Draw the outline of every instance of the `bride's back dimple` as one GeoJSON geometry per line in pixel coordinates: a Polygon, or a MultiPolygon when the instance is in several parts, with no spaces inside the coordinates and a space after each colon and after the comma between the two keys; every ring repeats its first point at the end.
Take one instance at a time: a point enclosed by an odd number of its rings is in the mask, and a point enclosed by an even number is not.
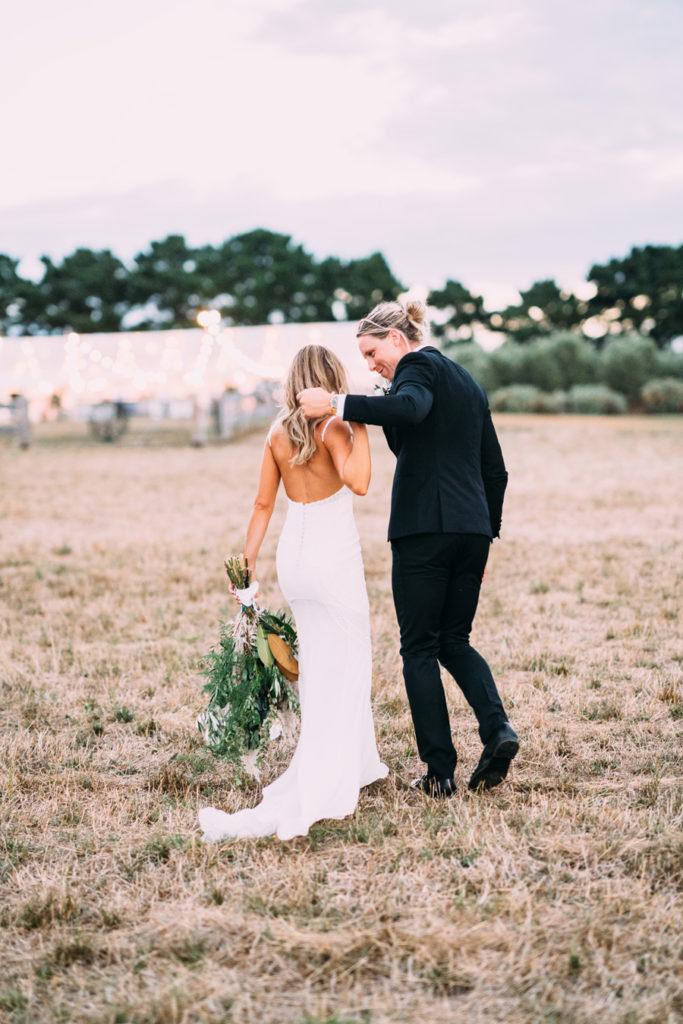
{"type": "Polygon", "coordinates": [[[307,463],[299,465],[290,465],[289,461],[295,450],[280,423],[275,423],[269,432],[270,447],[281,474],[285,493],[291,501],[302,503],[315,502],[329,497],[341,489],[342,484],[331,456],[321,438],[327,424],[335,417],[331,417],[315,425],[314,432],[316,451],[307,463]]]}

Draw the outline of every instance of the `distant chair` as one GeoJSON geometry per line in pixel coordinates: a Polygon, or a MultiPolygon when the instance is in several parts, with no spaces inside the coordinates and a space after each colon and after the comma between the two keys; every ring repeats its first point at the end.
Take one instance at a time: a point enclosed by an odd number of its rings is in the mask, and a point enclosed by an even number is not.
{"type": "Polygon", "coordinates": [[[94,437],[101,441],[110,443],[119,439],[128,430],[129,415],[126,403],[119,401],[114,402],[106,401],[98,403],[92,407],[88,422],[90,430],[94,437]]]}
{"type": "Polygon", "coordinates": [[[195,447],[202,447],[208,442],[210,418],[210,409],[209,404],[205,401],[195,397],[193,408],[193,422],[191,444],[195,447]]]}
{"type": "Polygon", "coordinates": [[[16,436],[20,448],[25,451],[31,444],[31,429],[28,411],[28,401],[23,395],[12,392],[9,403],[0,403],[0,409],[7,409],[10,413],[9,423],[0,427],[0,431],[12,433],[16,436]]]}
{"type": "Polygon", "coordinates": [[[230,440],[254,429],[265,426],[271,421],[277,410],[277,406],[273,394],[273,385],[263,381],[257,386],[252,394],[245,395],[235,390],[226,390],[214,403],[213,411],[216,433],[219,439],[230,440]]]}

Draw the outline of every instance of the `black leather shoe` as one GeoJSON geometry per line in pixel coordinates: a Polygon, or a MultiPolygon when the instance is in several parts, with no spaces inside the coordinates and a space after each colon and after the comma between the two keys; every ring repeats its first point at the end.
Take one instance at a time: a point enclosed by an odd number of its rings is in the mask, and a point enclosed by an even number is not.
{"type": "Polygon", "coordinates": [[[456,791],[455,781],[453,777],[440,778],[426,774],[411,782],[411,788],[420,790],[430,796],[438,799],[453,796],[456,791]]]}
{"type": "Polygon", "coordinates": [[[498,785],[506,778],[511,761],[516,755],[519,749],[519,740],[517,734],[507,722],[494,735],[485,746],[478,764],[471,777],[468,786],[472,790],[477,790],[480,786],[485,789],[490,789],[498,785]]]}

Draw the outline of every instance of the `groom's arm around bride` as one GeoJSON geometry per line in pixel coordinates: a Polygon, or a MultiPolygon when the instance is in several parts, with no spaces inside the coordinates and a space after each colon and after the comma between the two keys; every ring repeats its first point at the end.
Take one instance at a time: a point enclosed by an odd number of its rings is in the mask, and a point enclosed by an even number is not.
{"type": "MultiPolygon", "coordinates": [[[[306,389],[298,397],[305,414],[312,418],[334,409],[342,419],[381,426],[390,448],[397,457],[388,539],[421,532],[477,532],[493,538],[500,535],[503,501],[508,475],[484,392],[467,372],[433,346],[406,347],[406,351],[397,350],[395,364],[383,370],[392,383],[386,395],[331,395],[322,389],[306,389]]],[[[366,357],[371,369],[376,367],[373,347],[366,357]]]]}

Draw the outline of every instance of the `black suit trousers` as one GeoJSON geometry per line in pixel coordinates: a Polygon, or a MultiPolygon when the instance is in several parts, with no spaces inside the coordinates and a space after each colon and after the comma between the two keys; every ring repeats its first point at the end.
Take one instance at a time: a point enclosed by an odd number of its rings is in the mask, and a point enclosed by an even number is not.
{"type": "Polygon", "coordinates": [[[449,716],[439,666],[440,662],[454,678],[477,717],[480,738],[484,744],[507,718],[487,661],[468,643],[491,542],[487,535],[472,533],[422,533],[392,539],[392,589],[399,627],[404,679],[414,724],[419,755],[431,776],[448,777],[453,775],[457,758],[451,735],[449,716]]]}

